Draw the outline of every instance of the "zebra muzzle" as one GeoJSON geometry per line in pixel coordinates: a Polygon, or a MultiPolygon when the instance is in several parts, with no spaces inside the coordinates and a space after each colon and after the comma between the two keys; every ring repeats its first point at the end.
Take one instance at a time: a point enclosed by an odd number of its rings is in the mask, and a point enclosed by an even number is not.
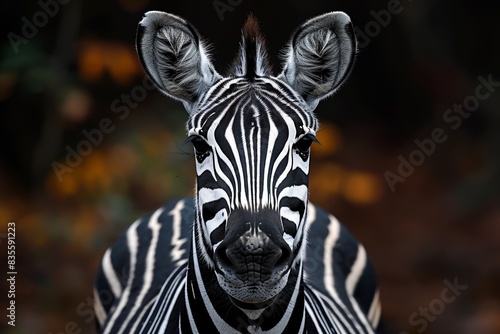
{"type": "Polygon", "coordinates": [[[266,210],[256,213],[252,213],[242,210],[232,212],[228,220],[226,234],[223,240],[216,250],[214,260],[219,273],[225,275],[227,279],[238,281],[247,286],[255,284],[273,285],[278,280],[289,270],[292,260],[292,251],[283,238],[283,231],[279,214],[272,210],[266,210]]]}

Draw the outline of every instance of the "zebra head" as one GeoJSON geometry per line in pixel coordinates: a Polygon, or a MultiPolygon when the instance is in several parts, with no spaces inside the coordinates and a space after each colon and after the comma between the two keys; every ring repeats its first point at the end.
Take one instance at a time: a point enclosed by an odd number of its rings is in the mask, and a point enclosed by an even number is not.
{"type": "Polygon", "coordinates": [[[264,44],[254,17],[250,17],[244,27],[240,51],[232,73],[227,76],[220,75],[210,62],[206,46],[197,31],[182,18],[162,12],[148,12],[140,23],[137,38],[137,48],[143,66],[159,90],[168,96],[181,101],[190,115],[187,123],[188,141],[194,145],[197,177],[196,193],[197,215],[194,227],[195,245],[193,249],[199,259],[215,272],[219,286],[228,294],[236,305],[249,309],[251,305],[270,305],[286,286],[291,273],[300,276],[305,239],[305,224],[308,199],[308,184],[310,145],[315,142],[318,123],[313,111],[319,102],[337,91],[350,72],[356,53],[354,30],[347,15],[340,12],[333,12],[313,18],[298,28],[287,47],[283,69],[279,76],[273,76],[267,62],[264,44]]]}

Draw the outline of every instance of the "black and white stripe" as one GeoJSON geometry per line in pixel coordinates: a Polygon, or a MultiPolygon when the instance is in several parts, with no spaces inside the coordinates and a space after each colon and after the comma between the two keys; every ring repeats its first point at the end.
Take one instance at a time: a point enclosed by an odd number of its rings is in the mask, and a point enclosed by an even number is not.
{"type": "Polygon", "coordinates": [[[365,250],[334,217],[308,203],[309,147],[315,141],[318,122],[313,111],[318,102],[336,91],[350,71],[356,48],[352,26],[346,14],[336,12],[323,15],[308,21],[297,30],[290,43],[283,71],[279,76],[272,76],[265,57],[265,49],[255,19],[250,17],[245,25],[239,58],[232,75],[227,77],[220,76],[210,63],[202,40],[194,28],[181,18],[166,13],[148,12],[139,26],[137,41],[139,55],[146,70],[160,90],[169,96],[182,101],[190,115],[187,125],[188,139],[194,146],[197,179],[195,198],[177,200],[134,223],[105,254],[97,276],[95,307],[100,333],[374,333],[379,321],[380,309],[374,272],[365,250]]]}

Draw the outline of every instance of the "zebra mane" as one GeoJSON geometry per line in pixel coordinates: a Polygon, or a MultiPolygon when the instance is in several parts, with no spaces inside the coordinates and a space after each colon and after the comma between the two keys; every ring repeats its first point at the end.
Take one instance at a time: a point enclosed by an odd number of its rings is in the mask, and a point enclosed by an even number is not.
{"type": "Polygon", "coordinates": [[[242,39],[240,45],[239,53],[236,59],[233,67],[232,74],[237,77],[245,77],[250,80],[251,80],[257,76],[266,76],[271,74],[271,68],[267,58],[267,52],[264,39],[260,32],[259,24],[256,18],[253,14],[250,14],[247,19],[242,31],[242,39]]]}

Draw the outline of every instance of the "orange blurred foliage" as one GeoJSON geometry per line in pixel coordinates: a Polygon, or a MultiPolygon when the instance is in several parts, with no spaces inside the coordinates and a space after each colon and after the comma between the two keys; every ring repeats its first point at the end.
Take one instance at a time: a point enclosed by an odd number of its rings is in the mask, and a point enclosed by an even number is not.
{"type": "Polygon", "coordinates": [[[312,201],[318,200],[322,201],[333,196],[340,196],[352,203],[360,205],[371,204],[381,200],[384,192],[383,182],[380,178],[372,173],[367,172],[353,171],[348,170],[336,163],[330,162],[318,164],[310,174],[310,178],[309,187],[312,191],[312,201]]]}
{"type": "Polygon", "coordinates": [[[134,49],[126,45],[116,42],[93,40],[87,40],[80,43],[77,61],[80,75],[87,81],[94,82],[101,80],[106,71],[116,83],[120,85],[125,85],[130,84],[135,77],[143,74],[134,49]]]}
{"type": "Polygon", "coordinates": [[[83,90],[78,90],[69,91],[64,97],[62,103],[60,107],[60,112],[63,118],[64,119],[69,122],[76,123],[82,122],[88,116],[93,100],[92,96],[87,92],[83,90]]]}
{"type": "Polygon", "coordinates": [[[344,197],[351,202],[358,204],[369,204],[377,202],[381,199],[383,192],[383,186],[382,181],[379,177],[367,172],[349,171],[345,173],[346,177],[344,181],[343,192],[344,197]]]}
{"type": "Polygon", "coordinates": [[[341,133],[335,125],[331,123],[322,123],[319,130],[316,135],[318,140],[320,144],[318,146],[317,144],[312,146],[312,151],[313,157],[323,158],[324,157],[331,156],[337,152],[341,148],[342,144],[342,140],[341,133]]]}
{"type": "Polygon", "coordinates": [[[107,161],[106,155],[96,150],[94,150],[89,156],[85,157],[80,165],[72,169],[71,173],[66,173],[62,176],[63,180],[60,182],[56,174],[57,173],[51,173],[47,180],[47,188],[49,193],[58,198],[70,197],[79,193],[83,192],[89,195],[94,195],[110,189],[112,182],[112,174],[108,172],[107,161]]]}

